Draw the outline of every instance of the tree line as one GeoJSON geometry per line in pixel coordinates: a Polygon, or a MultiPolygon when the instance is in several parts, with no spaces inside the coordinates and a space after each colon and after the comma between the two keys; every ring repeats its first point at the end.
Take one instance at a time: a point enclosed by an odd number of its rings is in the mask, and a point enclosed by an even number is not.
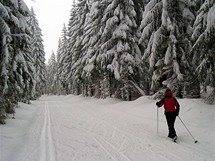
{"type": "Polygon", "coordinates": [[[177,97],[199,98],[203,92],[208,95],[207,102],[213,103],[215,92],[215,70],[214,66],[215,58],[215,48],[214,44],[215,38],[215,1],[213,0],[150,0],[78,0],[73,3],[70,14],[70,18],[68,22],[68,27],[64,26],[56,54],[52,53],[47,69],[49,74],[48,79],[49,94],[81,94],[85,96],[93,96],[98,98],[115,97],[130,100],[137,98],[142,95],[151,95],[155,98],[159,97],[163,90],[167,88],[172,89],[177,97]],[[210,93],[207,92],[210,88],[210,93]]]}

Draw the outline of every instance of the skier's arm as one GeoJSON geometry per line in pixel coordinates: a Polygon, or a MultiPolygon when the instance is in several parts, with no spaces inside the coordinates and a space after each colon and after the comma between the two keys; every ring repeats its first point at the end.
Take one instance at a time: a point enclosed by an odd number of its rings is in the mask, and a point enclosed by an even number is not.
{"type": "Polygon", "coordinates": [[[159,107],[161,107],[164,103],[164,98],[158,102],[156,102],[156,105],[159,107]]]}

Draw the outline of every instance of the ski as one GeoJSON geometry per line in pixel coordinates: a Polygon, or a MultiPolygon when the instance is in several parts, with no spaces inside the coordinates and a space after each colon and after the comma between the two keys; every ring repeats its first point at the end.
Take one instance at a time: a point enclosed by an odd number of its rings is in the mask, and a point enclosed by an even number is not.
{"type": "Polygon", "coordinates": [[[176,135],[173,139],[172,137],[172,141],[176,143],[177,143],[177,137],[176,135]]]}

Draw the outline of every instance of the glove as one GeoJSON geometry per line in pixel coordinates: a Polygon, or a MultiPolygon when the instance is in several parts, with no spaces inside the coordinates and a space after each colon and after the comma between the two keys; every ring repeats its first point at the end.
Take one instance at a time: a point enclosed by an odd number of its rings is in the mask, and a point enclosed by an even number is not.
{"type": "Polygon", "coordinates": [[[159,108],[159,102],[156,102],[156,104],[159,108]]]}

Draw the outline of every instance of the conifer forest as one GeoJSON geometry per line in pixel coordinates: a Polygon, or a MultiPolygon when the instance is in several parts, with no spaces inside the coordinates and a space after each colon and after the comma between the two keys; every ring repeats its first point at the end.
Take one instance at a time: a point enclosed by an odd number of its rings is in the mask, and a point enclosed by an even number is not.
{"type": "Polygon", "coordinates": [[[215,97],[215,0],[78,0],[74,1],[70,11],[70,18],[67,25],[62,28],[62,32],[58,42],[58,48],[56,52],[52,52],[51,58],[45,63],[45,55],[42,34],[36,14],[33,8],[29,9],[23,0],[0,0],[0,123],[4,125],[7,113],[14,113],[18,102],[30,103],[30,100],[37,100],[42,94],[55,95],[61,95],[72,94],[100,98],[113,97],[128,101],[136,99],[143,95],[148,95],[155,99],[160,97],[160,96],[166,88],[170,88],[176,97],[183,98],[200,98],[204,99],[205,103],[213,104],[215,97]]]}

